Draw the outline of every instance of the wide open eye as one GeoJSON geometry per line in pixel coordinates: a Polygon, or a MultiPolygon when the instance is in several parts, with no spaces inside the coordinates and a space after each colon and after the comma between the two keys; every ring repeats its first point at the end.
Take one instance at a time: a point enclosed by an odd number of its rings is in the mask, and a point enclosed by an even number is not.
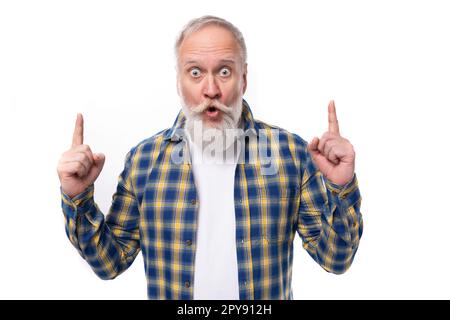
{"type": "Polygon", "coordinates": [[[225,67],[221,69],[219,73],[221,75],[219,76],[226,77],[227,77],[231,75],[231,71],[230,68],[226,67],[225,67]]]}
{"type": "Polygon", "coordinates": [[[197,78],[201,75],[201,73],[200,69],[196,68],[191,68],[189,72],[192,77],[197,78]]]}

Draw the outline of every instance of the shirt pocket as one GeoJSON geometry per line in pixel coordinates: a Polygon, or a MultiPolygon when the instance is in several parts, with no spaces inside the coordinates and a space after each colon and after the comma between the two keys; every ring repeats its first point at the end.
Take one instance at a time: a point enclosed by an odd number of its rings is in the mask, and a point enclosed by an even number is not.
{"type": "Polygon", "coordinates": [[[263,235],[264,239],[269,242],[281,242],[292,239],[295,234],[295,225],[299,202],[299,187],[294,184],[288,184],[284,185],[280,184],[268,184],[266,188],[260,190],[259,195],[259,202],[263,235]]]}

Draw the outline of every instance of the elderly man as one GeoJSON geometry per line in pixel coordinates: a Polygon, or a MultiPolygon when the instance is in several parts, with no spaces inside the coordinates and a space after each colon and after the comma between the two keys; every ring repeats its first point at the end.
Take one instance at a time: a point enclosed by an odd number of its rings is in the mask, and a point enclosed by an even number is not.
{"type": "Polygon", "coordinates": [[[297,135],[254,119],[249,106],[243,98],[247,84],[246,46],[242,35],[236,27],[221,18],[206,16],[190,21],[182,31],[176,43],[178,92],[181,99],[182,109],[171,127],[139,143],[127,154],[124,169],[120,176],[109,213],[105,218],[93,200],[94,184],[103,167],[105,156],[91,151],[83,142],[83,118],[78,114],[71,148],[61,156],[58,166],[67,236],[101,279],[113,279],[128,268],[141,250],[143,255],[150,299],[293,299],[291,287],[294,237],[298,233],[306,250],[317,263],[327,271],[338,274],[345,272],[353,261],[362,233],[361,200],[354,171],[355,153],[349,141],[341,137],[333,100],[328,107],[329,130],[320,139],[315,138],[308,144],[297,135]]]}

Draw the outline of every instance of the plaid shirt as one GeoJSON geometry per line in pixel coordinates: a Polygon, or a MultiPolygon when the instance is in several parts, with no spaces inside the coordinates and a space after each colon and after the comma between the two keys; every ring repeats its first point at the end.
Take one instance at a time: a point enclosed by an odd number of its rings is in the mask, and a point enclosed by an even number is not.
{"type": "MultiPolygon", "coordinates": [[[[298,232],[309,255],[328,272],[339,274],[345,272],[351,264],[357,250],[363,227],[360,205],[361,201],[356,176],[345,186],[341,187],[325,180],[313,163],[307,149],[307,143],[298,136],[254,119],[245,100],[242,116],[244,129],[254,133],[258,141],[263,133],[275,129],[279,129],[279,139],[275,142],[278,153],[278,173],[274,175],[262,175],[262,164],[258,161],[254,163],[238,163],[235,173],[234,197],[236,225],[236,240],[240,299],[292,299],[291,287],[294,237],[298,232]]],[[[180,143],[188,144],[178,129],[185,127],[185,116],[180,112],[172,128],[167,129],[140,143],[127,153],[124,170],[120,175],[109,213],[105,218],[94,201],[94,186],[90,187],[72,199],[62,192],[62,207],[65,218],[66,233],[71,242],[100,278],[113,279],[129,267],[141,250],[144,259],[149,299],[192,299],[196,245],[197,216],[199,204],[190,163],[174,164],[170,156],[180,143]]],[[[245,154],[256,147],[250,138],[245,144],[245,154]]]]}

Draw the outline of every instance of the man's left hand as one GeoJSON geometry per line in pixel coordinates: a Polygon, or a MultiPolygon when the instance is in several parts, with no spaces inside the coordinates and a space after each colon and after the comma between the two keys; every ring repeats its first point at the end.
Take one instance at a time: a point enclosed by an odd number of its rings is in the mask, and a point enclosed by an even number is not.
{"type": "Polygon", "coordinates": [[[336,184],[343,186],[349,182],[353,178],[355,167],[355,153],[352,144],[346,139],[340,136],[338,122],[334,102],[332,99],[328,106],[328,117],[329,127],[327,132],[325,132],[321,138],[314,137],[312,141],[308,145],[308,150],[310,153],[314,162],[325,178],[336,184]]]}

